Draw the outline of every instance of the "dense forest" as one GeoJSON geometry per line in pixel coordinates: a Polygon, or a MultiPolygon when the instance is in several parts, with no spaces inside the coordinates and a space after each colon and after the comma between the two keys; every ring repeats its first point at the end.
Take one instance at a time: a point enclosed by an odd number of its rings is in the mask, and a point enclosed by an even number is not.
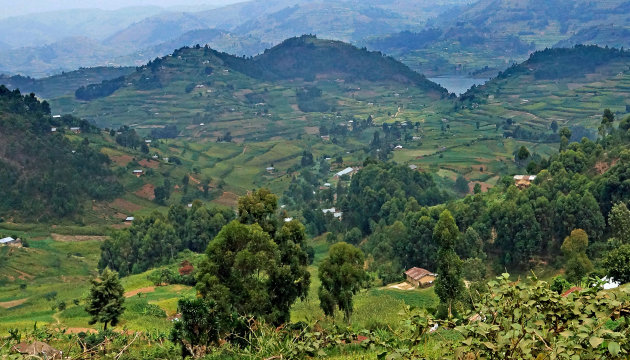
{"type": "Polygon", "coordinates": [[[100,133],[99,129],[82,120],[70,116],[52,117],[47,101],[40,102],[33,94],[23,96],[18,90],[10,91],[5,86],[0,86],[0,151],[0,187],[4,191],[0,203],[0,210],[10,216],[41,220],[62,217],[78,213],[86,200],[99,200],[110,199],[121,192],[122,188],[108,168],[109,158],[90,147],[88,139],[79,137],[71,140],[63,134],[69,131],[69,127],[76,127],[83,133],[100,133]]]}

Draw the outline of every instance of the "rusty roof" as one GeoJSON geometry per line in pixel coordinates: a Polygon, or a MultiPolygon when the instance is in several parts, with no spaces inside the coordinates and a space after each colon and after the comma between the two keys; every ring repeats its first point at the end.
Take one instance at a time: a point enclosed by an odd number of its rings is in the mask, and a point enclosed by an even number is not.
{"type": "Polygon", "coordinates": [[[428,275],[434,275],[434,274],[427,270],[422,268],[414,267],[405,272],[405,274],[415,280],[419,280],[424,277],[428,275]]]}

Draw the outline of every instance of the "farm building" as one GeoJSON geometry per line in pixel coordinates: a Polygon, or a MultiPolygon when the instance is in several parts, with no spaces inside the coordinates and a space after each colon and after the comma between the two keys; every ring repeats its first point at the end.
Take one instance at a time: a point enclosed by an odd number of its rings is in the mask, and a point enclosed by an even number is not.
{"type": "Polygon", "coordinates": [[[536,179],[536,175],[515,175],[514,178],[515,184],[519,189],[523,189],[529,187],[534,180],[536,179]]]}
{"type": "Polygon", "coordinates": [[[425,269],[416,267],[413,267],[405,272],[406,280],[407,282],[416,287],[427,287],[432,286],[437,276],[436,274],[432,273],[425,269]]]}
{"type": "Polygon", "coordinates": [[[348,167],[338,172],[334,175],[335,178],[339,178],[343,176],[344,175],[351,175],[356,171],[355,169],[351,167],[348,167]]]}
{"type": "Polygon", "coordinates": [[[138,170],[133,170],[133,175],[135,175],[137,177],[143,176],[144,172],[143,170],[136,169],[138,170]]]}
{"type": "Polygon", "coordinates": [[[21,241],[18,237],[18,239],[15,239],[11,237],[6,237],[1,239],[0,240],[0,246],[4,246],[19,247],[21,246],[21,241]]]}

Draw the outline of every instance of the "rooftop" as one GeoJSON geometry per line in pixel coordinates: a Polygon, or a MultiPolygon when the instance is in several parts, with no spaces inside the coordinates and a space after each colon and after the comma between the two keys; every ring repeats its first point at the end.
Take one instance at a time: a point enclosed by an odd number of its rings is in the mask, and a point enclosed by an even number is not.
{"type": "Polygon", "coordinates": [[[428,275],[434,275],[434,274],[427,270],[422,268],[414,267],[405,272],[405,274],[415,280],[419,280],[424,277],[428,275]]]}

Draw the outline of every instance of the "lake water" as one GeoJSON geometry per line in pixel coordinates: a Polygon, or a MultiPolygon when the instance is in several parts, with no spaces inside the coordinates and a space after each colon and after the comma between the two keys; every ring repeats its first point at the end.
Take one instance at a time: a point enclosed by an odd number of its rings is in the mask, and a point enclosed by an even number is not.
{"type": "Polygon", "coordinates": [[[488,79],[480,78],[474,78],[462,76],[439,76],[441,77],[429,78],[429,79],[447,89],[450,93],[454,93],[459,96],[464,93],[474,85],[481,85],[485,83],[488,79]]]}

